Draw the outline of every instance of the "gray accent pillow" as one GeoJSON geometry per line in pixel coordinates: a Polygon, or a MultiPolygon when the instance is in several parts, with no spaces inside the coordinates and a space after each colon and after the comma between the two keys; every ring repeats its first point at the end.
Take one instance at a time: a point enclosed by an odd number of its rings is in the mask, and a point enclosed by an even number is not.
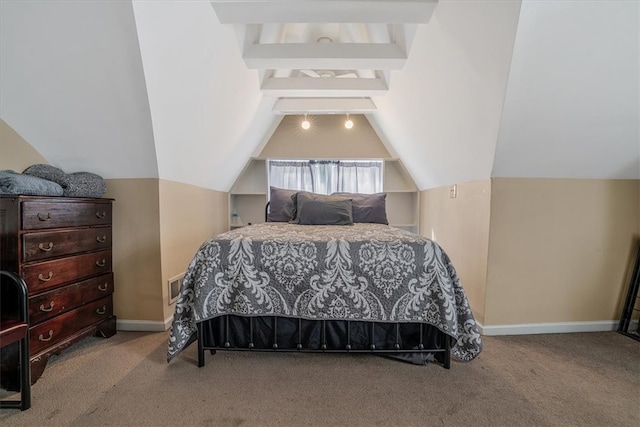
{"type": "Polygon", "coordinates": [[[357,193],[344,193],[332,193],[333,196],[341,197],[352,200],[352,205],[353,223],[377,223],[389,225],[386,212],[386,193],[363,194],[357,193]]]}
{"type": "Polygon", "coordinates": [[[86,197],[99,198],[103,196],[106,191],[106,184],[103,178],[99,175],[88,172],[74,172],[76,173],[67,174],[69,185],[64,190],[64,196],[71,197],[86,197]]]}
{"type": "Polygon", "coordinates": [[[296,199],[296,218],[291,222],[303,225],[353,225],[352,210],[352,201],[343,197],[339,197],[306,192],[298,192],[296,199]]]}
{"type": "Polygon", "coordinates": [[[298,192],[298,190],[281,189],[276,187],[270,186],[270,196],[269,211],[267,217],[267,222],[287,222],[292,221],[295,217],[296,213],[295,196],[298,192]]]}
{"type": "Polygon", "coordinates": [[[56,167],[46,164],[37,164],[30,166],[22,172],[25,174],[52,181],[59,184],[63,189],[69,186],[69,180],[67,174],[62,170],[56,167]]]}

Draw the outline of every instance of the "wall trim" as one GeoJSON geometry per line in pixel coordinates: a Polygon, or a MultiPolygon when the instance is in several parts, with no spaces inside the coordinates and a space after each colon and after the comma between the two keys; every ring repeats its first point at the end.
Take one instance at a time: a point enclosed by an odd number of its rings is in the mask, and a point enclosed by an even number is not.
{"type": "Polygon", "coordinates": [[[116,329],[120,331],[139,331],[158,332],[162,332],[167,331],[170,327],[174,316],[171,316],[163,321],[141,320],[137,320],[117,319],[116,329]]]}
{"type": "Polygon", "coordinates": [[[606,321],[563,322],[553,323],[535,323],[523,324],[501,325],[483,325],[478,322],[480,333],[487,336],[514,335],[539,334],[562,333],[593,332],[613,331],[617,330],[619,321],[615,320],[610,320],[606,321]]]}

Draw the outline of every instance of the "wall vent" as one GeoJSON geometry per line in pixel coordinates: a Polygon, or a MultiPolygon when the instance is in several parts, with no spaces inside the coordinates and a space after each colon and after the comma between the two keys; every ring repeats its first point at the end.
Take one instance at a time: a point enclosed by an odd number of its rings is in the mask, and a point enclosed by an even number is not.
{"type": "Polygon", "coordinates": [[[168,280],[168,293],[169,297],[168,304],[171,305],[177,301],[185,274],[184,272],[168,280]]]}

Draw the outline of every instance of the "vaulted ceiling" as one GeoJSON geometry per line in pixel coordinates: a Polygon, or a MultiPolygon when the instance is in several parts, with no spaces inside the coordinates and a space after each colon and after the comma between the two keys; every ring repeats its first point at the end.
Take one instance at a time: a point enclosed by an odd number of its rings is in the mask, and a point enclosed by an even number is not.
{"type": "Polygon", "coordinates": [[[625,1],[592,2],[536,1],[379,0],[75,1],[1,1],[0,8],[0,116],[52,163],[68,171],[89,170],[110,178],[158,177],[227,192],[249,158],[260,150],[285,114],[364,113],[392,153],[401,158],[420,189],[492,177],[640,178],[639,100],[640,96],[640,3],[625,1]]]}

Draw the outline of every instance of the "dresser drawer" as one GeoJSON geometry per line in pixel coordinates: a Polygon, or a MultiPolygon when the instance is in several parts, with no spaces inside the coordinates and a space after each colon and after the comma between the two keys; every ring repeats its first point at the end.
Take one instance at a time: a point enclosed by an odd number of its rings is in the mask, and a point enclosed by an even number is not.
{"type": "Polygon", "coordinates": [[[112,263],[111,250],[104,250],[85,254],[68,257],[50,261],[44,261],[23,266],[22,275],[27,284],[30,295],[34,295],[43,291],[48,290],[63,284],[73,282],[111,271],[112,263]]]}
{"type": "Polygon", "coordinates": [[[22,228],[26,230],[99,225],[111,225],[111,203],[91,202],[48,202],[26,201],[22,203],[22,228]]]}
{"type": "Polygon", "coordinates": [[[30,323],[33,325],[41,322],[77,307],[88,301],[93,301],[105,297],[113,292],[113,273],[103,275],[80,282],[58,288],[54,290],[39,294],[36,296],[29,298],[29,313],[30,323]]]}
{"type": "Polygon", "coordinates": [[[30,352],[32,356],[35,355],[49,347],[54,346],[63,340],[72,336],[81,329],[102,321],[112,316],[113,311],[111,294],[99,300],[89,303],[78,308],[60,315],[30,328],[30,352]]]}
{"type": "Polygon", "coordinates": [[[96,227],[94,228],[87,228],[42,232],[27,233],[22,235],[23,243],[23,262],[29,262],[39,260],[54,258],[67,255],[89,251],[111,248],[112,237],[111,227],[96,227]]]}

